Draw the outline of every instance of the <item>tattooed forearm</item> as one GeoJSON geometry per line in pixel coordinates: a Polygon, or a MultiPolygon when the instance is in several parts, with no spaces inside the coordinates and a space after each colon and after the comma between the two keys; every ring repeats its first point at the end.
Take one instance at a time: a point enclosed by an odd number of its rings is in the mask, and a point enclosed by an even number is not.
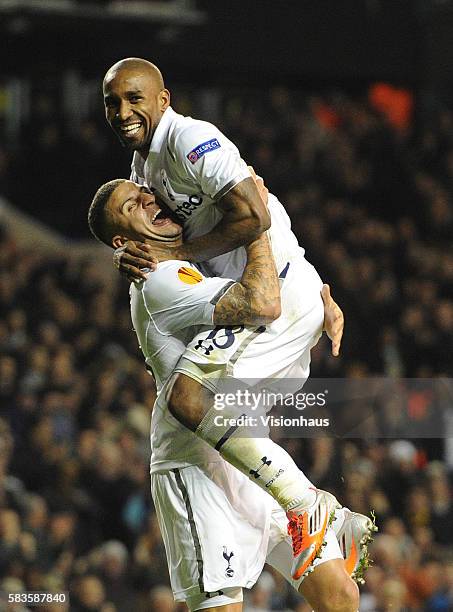
{"type": "Polygon", "coordinates": [[[248,324],[264,324],[269,323],[280,315],[280,289],[277,272],[268,236],[265,233],[247,247],[247,264],[240,282],[233,285],[221,299],[216,306],[214,314],[214,324],[219,325],[248,324]]]}
{"type": "Polygon", "coordinates": [[[242,284],[238,282],[233,285],[216,305],[214,316],[214,323],[217,325],[233,325],[250,323],[252,316],[252,307],[249,292],[242,284]]]}

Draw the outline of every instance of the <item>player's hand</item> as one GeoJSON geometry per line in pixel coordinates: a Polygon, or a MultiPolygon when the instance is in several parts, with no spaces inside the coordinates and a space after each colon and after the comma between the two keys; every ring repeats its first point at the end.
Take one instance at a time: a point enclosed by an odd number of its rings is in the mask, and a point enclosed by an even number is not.
{"type": "Polygon", "coordinates": [[[159,260],[156,258],[149,245],[136,241],[129,240],[122,247],[115,249],[113,257],[113,264],[130,282],[139,281],[146,279],[149,272],[154,271],[159,260]]]}
{"type": "Polygon", "coordinates": [[[321,293],[324,305],[324,324],[323,329],[327,334],[332,343],[332,355],[336,357],[340,352],[340,348],[344,327],[344,317],[341,309],[331,296],[329,285],[324,284],[322,288],[321,293]]]}
{"type": "Polygon", "coordinates": [[[157,262],[161,262],[171,260],[184,259],[180,250],[181,248],[180,246],[169,243],[165,243],[157,244],[157,242],[150,246],[149,247],[149,253],[152,253],[153,258],[157,262]]]}
{"type": "Polygon", "coordinates": [[[261,198],[263,202],[267,208],[268,202],[268,196],[269,192],[267,188],[264,183],[263,179],[255,173],[253,166],[248,166],[249,172],[250,170],[251,175],[254,180],[261,198]]]}

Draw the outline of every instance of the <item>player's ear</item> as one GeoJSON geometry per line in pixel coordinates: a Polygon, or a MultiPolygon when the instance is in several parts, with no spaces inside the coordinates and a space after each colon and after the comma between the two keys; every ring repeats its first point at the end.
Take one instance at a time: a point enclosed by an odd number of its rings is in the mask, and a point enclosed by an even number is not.
{"type": "Polygon", "coordinates": [[[126,237],[118,235],[115,235],[112,239],[112,244],[114,248],[118,248],[124,246],[124,245],[128,240],[126,237]]]}
{"type": "Polygon", "coordinates": [[[162,112],[166,110],[170,104],[170,94],[169,90],[165,89],[162,89],[159,93],[158,100],[160,109],[162,112]]]}

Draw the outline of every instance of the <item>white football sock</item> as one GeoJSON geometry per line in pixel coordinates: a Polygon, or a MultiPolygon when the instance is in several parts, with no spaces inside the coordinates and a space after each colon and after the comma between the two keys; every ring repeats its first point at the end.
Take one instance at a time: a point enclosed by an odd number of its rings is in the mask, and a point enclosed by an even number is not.
{"type": "Polygon", "coordinates": [[[211,408],[206,414],[194,433],[217,450],[225,459],[273,497],[282,507],[286,511],[305,508],[309,507],[316,499],[315,487],[297,466],[289,454],[281,447],[269,438],[254,438],[252,429],[246,426],[230,426],[228,419],[237,419],[238,415],[228,414],[224,409],[221,414],[215,408],[211,408]]]}

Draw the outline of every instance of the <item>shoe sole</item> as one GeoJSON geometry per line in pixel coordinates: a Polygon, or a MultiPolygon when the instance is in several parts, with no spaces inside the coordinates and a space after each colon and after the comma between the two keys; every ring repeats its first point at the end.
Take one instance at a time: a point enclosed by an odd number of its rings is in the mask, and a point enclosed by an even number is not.
{"type": "MultiPolygon", "coordinates": [[[[351,577],[357,584],[363,585],[366,582],[364,577],[367,570],[373,562],[369,555],[368,546],[374,539],[373,534],[377,532],[378,528],[375,523],[376,518],[374,512],[371,512],[371,518],[366,516],[355,513],[351,513],[359,517],[364,517],[366,520],[366,530],[359,542],[360,550],[360,556],[357,568],[352,572],[351,577]]],[[[350,519],[354,521],[354,518],[350,519]]]]}

